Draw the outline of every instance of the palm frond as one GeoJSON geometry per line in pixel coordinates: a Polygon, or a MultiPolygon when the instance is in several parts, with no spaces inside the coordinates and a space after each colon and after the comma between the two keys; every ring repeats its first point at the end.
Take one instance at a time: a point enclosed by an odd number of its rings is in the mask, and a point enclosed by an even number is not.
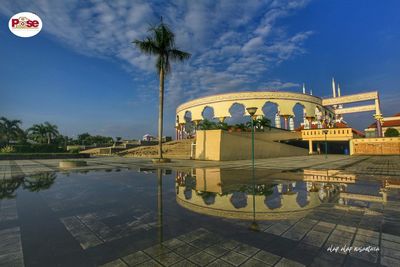
{"type": "Polygon", "coordinates": [[[171,49],[170,49],[168,54],[173,60],[177,60],[182,61],[189,59],[191,56],[191,54],[177,49],[175,48],[171,49]]]}
{"type": "Polygon", "coordinates": [[[159,49],[155,44],[154,40],[153,40],[149,37],[142,41],[138,40],[135,40],[131,43],[134,43],[143,53],[151,55],[155,55],[158,54],[159,50],[159,49]]]}

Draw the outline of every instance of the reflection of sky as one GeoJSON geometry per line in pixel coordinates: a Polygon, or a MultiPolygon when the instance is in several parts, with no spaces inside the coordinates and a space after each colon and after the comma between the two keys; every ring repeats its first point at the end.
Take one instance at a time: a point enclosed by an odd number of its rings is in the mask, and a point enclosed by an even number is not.
{"type": "Polygon", "coordinates": [[[234,192],[231,197],[230,200],[230,201],[232,204],[236,209],[243,208],[247,206],[247,194],[244,192],[234,192]]]}
{"type": "Polygon", "coordinates": [[[296,182],[293,191],[297,193],[297,197],[296,200],[300,207],[305,207],[309,202],[308,195],[309,197],[309,192],[307,192],[306,182],[296,182]]]}
{"type": "Polygon", "coordinates": [[[347,184],[346,191],[346,192],[351,193],[361,194],[370,195],[380,196],[379,192],[381,188],[381,185],[375,182],[365,181],[358,181],[354,184],[347,184]]]}
{"type": "Polygon", "coordinates": [[[280,207],[282,206],[281,199],[281,195],[278,190],[279,185],[275,186],[274,185],[273,192],[270,196],[266,197],[265,201],[265,205],[269,208],[271,209],[275,209],[280,207]]]}

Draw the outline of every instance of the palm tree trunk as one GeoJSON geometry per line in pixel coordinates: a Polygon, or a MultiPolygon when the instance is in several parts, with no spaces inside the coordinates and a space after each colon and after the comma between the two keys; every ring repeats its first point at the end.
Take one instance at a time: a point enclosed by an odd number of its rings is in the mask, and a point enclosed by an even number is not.
{"type": "Polygon", "coordinates": [[[162,145],[163,125],[163,112],[164,92],[164,70],[161,66],[160,72],[160,76],[159,95],[159,111],[158,130],[158,136],[159,144],[158,151],[159,159],[161,159],[163,158],[162,153],[162,145]]]}

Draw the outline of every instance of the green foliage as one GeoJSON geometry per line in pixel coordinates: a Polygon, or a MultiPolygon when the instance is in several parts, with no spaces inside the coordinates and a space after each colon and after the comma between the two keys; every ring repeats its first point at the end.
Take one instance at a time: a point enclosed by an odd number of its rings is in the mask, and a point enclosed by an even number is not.
{"type": "Polygon", "coordinates": [[[236,129],[238,129],[242,131],[246,131],[248,128],[245,124],[241,123],[239,124],[235,124],[234,127],[236,129]]]}
{"type": "Polygon", "coordinates": [[[170,60],[182,61],[186,60],[190,58],[191,54],[180,50],[175,46],[175,35],[167,25],[161,20],[161,24],[149,28],[150,35],[143,40],[136,40],[132,42],[144,53],[150,55],[154,55],[157,57],[156,62],[156,67],[159,73],[162,72],[168,74],[171,69],[170,64],[170,60]]]}
{"type": "Polygon", "coordinates": [[[15,151],[14,147],[9,145],[6,146],[1,148],[0,151],[2,153],[14,153],[15,151]]]}
{"type": "Polygon", "coordinates": [[[398,130],[394,128],[388,128],[385,132],[384,136],[387,137],[398,137],[400,135],[398,130]]]}
{"type": "Polygon", "coordinates": [[[210,130],[217,129],[217,123],[214,122],[207,119],[205,119],[198,124],[198,129],[203,130],[210,130]]]}
{"type": "Polygon", "coordinates": [[[2,142],[6,144],[10,144],[10,141],[17,141],[27,139],[24,137],[26,137],[24,132],[20,127],[20,126],[22,122],[19,120],[10,120],[4,117],[0,117],[0,142],[2,142]]]}
{"type": "Polygon", "coordinates": [[[67,150],[71,153],[79,153],[81,149],[80,148],[79,146],[75,146],[73,147],[69,147],[69,150],[67,150]]]}
{"type": "MultiPolygon", "coordinates": [[[[255,119],[253,120],[253,124],[256,131],[264,131],[268,128],[270,131],[271,127],[271,122],[268,118],[262,117],[263,118],[255,119]]],[[[247,128],[251,129],[251,121],[250,121],[246,123],[247,128]]]]}
{"type": "Polygon", "coordinates": [[[216,124],[216,128],[219,129],[227,131],[229,127],[227,123],[223,122],[219,122],[216,124]]]}
{"type": "Polygon", "coordinates": [[[45,143],[50,144],[59,134],[58,130],[58,126],[55,125],[48,122],[46,122],[42,124],[35,124],[27,130],[29,138],[35,141],[43,144],[45,143]]]}
{"type": "Polygon", "coordinates": [[[52,144],[25,144],[23,145],[14,145],[13,147],[15,152],[18,153],[60,153],[65,152],[65,149],[52,144]]]}
{"type": "Polygon", "coordinates": [[[77,143],[75,144],[80,145],[112,145],[114,141],[112,137],[107,137],[98,135],[94,136],[93,136],[88,133],[84,133],[79,135],[78,136],[77,143]]]}

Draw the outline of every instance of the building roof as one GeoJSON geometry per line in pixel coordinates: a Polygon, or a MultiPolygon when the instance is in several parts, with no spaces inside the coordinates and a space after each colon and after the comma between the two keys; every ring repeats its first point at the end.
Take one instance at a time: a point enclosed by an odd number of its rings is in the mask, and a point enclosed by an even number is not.
{"type": "MultiPolygon", "coordinates": [[[[346,123],[340,122],[336,122],[334,125],[334,127],[330,129],[341,128],[351,128],[353,133],[359,136],[364,137],[365,137],[365,134],[362,132],[356,129],[352,128],[348,125],[346,123]]],[[[310,129],[319,129],[317,124],[311,124],[310,127],[310,129]]],[[[301,126],[295,129],[295,131],[299,131],[304,130],[304,125],[301,125],[301,126]]]]}
{"type": "MultiPolygon", "coordinates": [[[[400,127],[400,113],[398,113],[394,115],[391,117],[387,117],[391,119],[386,121],[385,122],[385,118],[384,118],[382,123],[382,127],[400,127]],[[397,118],[398,116],[398,120],[397,118]]],[[[376,121],[369,126],[367,127],[370,128],[376,128],[376,121]]]]}

